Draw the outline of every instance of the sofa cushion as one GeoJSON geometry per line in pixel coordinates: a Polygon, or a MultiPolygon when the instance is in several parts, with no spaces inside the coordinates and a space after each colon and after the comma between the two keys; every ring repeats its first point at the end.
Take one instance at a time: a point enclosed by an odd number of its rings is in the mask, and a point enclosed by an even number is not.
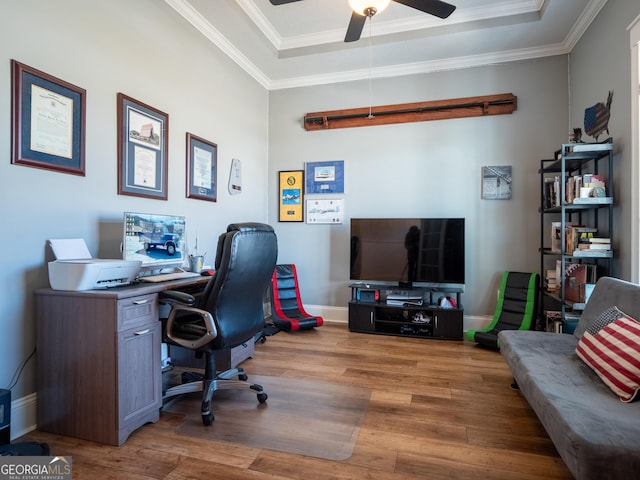
{"type": "MultiPolygon", "coordinates": [[[[635,320],[625,315],[618,310],[611,313],[612,308],[609,312],[609,318],[619,315],[621,316],[598,329],[600,322],[594,322],[593,329],[597,331],[593,334],[591,325],[580,339],[576,348],[577,354],[624,403],[634,400],[640,386],[640,324],[635,320]]],[[[601,317],[603,323],[609,319],[604,313],[601,317]]]]}

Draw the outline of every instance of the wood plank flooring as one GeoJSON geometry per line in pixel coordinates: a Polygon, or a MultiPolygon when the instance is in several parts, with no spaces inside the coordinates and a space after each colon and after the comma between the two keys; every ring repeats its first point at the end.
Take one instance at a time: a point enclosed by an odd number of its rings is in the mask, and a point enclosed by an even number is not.
{"type": "Polygon", "coordinates": [[[334,479],[407,480],[430,479],[462,480],[471,479],[573,479],[526,400],[518,392],[510,389],[511,375],[500,354],[465,342],[418,339],[350,333],[345,324],[328,323],[316,330],[289,334],[281,332],[256,345],[255,357],[242,364],[248,374],[307,379],[371,388],[371,399],[352,457],[339,462],[176,435],[175,428],[183,422],[181,415],[162,412],[160,422],[140,427],[120,448],[36,431],[16,441],[34,440],[48,442],[53,454],[73,456],[73,480],[89,479],[174,480],[197,479],[294,479],[317,480],[334,479]]]}

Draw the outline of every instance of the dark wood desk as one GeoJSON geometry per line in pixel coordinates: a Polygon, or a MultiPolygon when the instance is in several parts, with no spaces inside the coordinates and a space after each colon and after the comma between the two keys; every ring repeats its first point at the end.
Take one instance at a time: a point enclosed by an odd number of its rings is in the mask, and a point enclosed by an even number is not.
{"type": "Polygon", "coordinates": [[[183,290],[193,293],[203,290],[209,277],[197,277],[161,283],[141,283],[108,289],[75,292],[44,289],[35,291],[37,323],[37,424],[38,430],[114,445],[121,445],[133,431],[146,423],[158,421],[162,403],[161,324],[158,320],[158,293],[168,289],[183,290]]]}

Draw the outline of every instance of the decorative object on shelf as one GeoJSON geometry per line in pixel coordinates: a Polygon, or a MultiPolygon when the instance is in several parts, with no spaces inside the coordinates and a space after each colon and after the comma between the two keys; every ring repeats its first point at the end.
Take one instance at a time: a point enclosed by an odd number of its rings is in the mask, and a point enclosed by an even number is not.
{"type": "Polygon", "coordinates": [[[228,189],[230,194],[234,195],[238,194],[242,192],[241,165],[241,160],[234,158],[232,160],[229,180],[228,189]]]}
{"type": "Polygon", "coordinates": [[[11,163],[83,176],[85,175],[85,133],[86,91],[81,88],[12,59],[12,154],[11,163]]]}
{"type": "Polygon", "coordinates": [[[580,128],[573,128],[573,132],[569,135],[569,141],[572,143],[584,143],[582,140],[582,129],[580,128]]]}
{"type": "Polygon", "coordinates": [[[601,102],[594,105],[586,109],[584,115],[584,125],[586,134],[594,137],[597,142],[599,135],[606,131],[609,135],[608,124],[610,116],[610,109],[613,95],[613,91],[609,91],[607,100],[605,105],[601,102]]]}
{"type": "Polygon", "coordinates": [[[191,198],[216,202],[217,198],[217,144],[210,142],[188,132],[186,133],[187,183],[187,188],[186,197],[191,198]]]}
{"type": "Polygon", "coordinates": [[[309,162],[306,165],[306,185],[305,194],[325,194],[344,193],[344,161],[340,160],[339,161],[309,162]]]}
{"type": "Polygon", "coordinates": [[[507,199],[511,199],[512,195],[512,166],[484,166],[482,169],[482,199],[496,199],[500,200],[507,199]]]}
{"type": "Polygon", "coordinates": [[[343,199],[315,199],[306,201],[307,223],[310,224],[339,224],[343,223],[344,208],[343,207],[343,199]]]}
{"type": "Polygon", "coordinates": [[[169,116],[165,113],[130,97],[122,93],[117,93],[117,105],[118,129],[117,133],[118,151],[118,194],[168,200],[168,128],[169,116]]]}
{"type": "Polygon", "coordinates": [[[302,190],[304,183],[304,170],[297,170],[293,171],[279,171],[279,222],[303,222],[302,190]]]}

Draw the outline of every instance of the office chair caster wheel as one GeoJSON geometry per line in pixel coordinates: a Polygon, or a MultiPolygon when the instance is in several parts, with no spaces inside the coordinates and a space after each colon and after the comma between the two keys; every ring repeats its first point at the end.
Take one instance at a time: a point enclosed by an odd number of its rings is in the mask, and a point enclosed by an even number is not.
{"type": "Polygon", "coordinates": [[[242,373],[238,375],[238,379],[242,381],[246,381],[248,380],[248,376],[244,373],[242,373]]]}
{"type": "Polygon", "coordinates": [[[205,426],[209,426],[213,423],[214,419],[214,416],[210,413],[208,414],[203,414],[202,417],[202,421],[205,426]]]}
{"type": "Polygon", "coordinates": [[[257,398],[260,404],[263,404],[267,401],[268,397],[268,396],[265,392],[257,394],[257,398]]]}

